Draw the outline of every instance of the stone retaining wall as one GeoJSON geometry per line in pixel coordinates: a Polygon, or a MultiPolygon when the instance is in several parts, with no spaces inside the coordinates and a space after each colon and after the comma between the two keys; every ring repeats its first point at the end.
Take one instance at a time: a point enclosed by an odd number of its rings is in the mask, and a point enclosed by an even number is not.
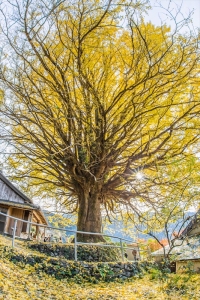
{"type": "MultiPolygon", "coordinates": [[[[118,261],[122,260],[120,248],[105,247],[97,246],[82,245],[78,245],[77,248],[77,256],[79,261],[98,262],[111,262],[118,261]]],[[[44,243],[30,242],[27,244],[29,248],[40,252],[52,257],[58,257],[65,258],[69,260],[74,260],[74,244],[64,244],[44,243]]]]}
{"type": "Polygon", "coordinates": [[[137,275],[138,276],[144,272],[149,266],[150,268],[150,263],[144,262],[122,262],[110,263],[106,262],[102,263],[82,262],[68,261],[64,259],[52,258],[33,257],[35,256],[28,257],[24,257],[17,255],[11,255],[10,260],[17,264],[22,266],[29,265],[33,266],[37,272],[44,272],[49,275],[53,276],[58,279],[68,278],[73,279],[78,282],[88,281],[92,282],[105,281],[114,281],[118,279],[123,280],[133,277],[137,275]]]}
{"type": "Polygon", "coordinates": [[[67,278],[76,282],[93,282],[106,281],[125,280],[132,277],[136,276],[140,276],[147,270],[153,266],[153,264],[149,262],[97,262],[71,261],[64,258],[58,257],[49,257],[43,254],[29,254],[25,255],[9,247],[0,247],[0,255],[3,259],[7,259],[22,268],[27,268],[32,267],[32,272],[34,269],[36,273],[42,274],[43,272],[49,275],[53,276],[57,279],[67,278]]]}

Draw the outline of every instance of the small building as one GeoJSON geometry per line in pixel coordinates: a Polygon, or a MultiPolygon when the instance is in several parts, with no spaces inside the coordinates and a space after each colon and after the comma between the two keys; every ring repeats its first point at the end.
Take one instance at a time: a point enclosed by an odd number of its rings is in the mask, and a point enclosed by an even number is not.
{"type": "Polygon", "coordinates": [[[180,239],[184,240],[184,241],[180,249],[178,249],[179,253],[176,260],[176,268],[177,272],[179,272],[184,271],[184,270],[189,268],[195,272],[196,272],[200,273],[200,210],[198,210],[198,211],[193,217],[190,222],[181,234],[180,239]]]}
{"type": "Polygon", "coordinates": [[[196,272],[200,272],[200,209],[192,218],[190,222],[187,226],[182,233],[179,238],[174,239],[174,246],[170,251],[170,246],[168,245],[152,253],[151,256],[158,262],[162,261],[164,257],[164,249],[166,254],[170,252],[169,256],[174,256],[174,260],[176,264],[176,272],[180,272],[185,270],[189,268],[196,272]]]}
{"type": "Polygon", "coordinates": [[[177,272],[181,272],[187,269],[193,270],[195,272],[200,273],[200,235],[196,236],[192,236],[185,239],[183,244],[178,251],[180,251],[180,252],[176,259],[176,270],[177,272]]]}
{"type": "MultiPolygon", "coordinates": [[[[34,204],[32,200],[25,195],[17,188],[0,172],[0,212],[9,216],[40,224],[48,225],[47,221],[40,207],[34,204]]],[[[0,234],[12,235],[13,233],[14,220],[6,216],[0,214],[0,234]]],[[[30,237],[31,230],[31,226],[27,223],[20,221],[17,222],[16,235],[18,237],[25,238],[30,237]]],[[[38,233],[39,228],[35,225],[35,232],[38,233]]]]}
{"type": "Polygon", "coordinates": [[[130,261],[139,261],[140,259],[140,252],[139,247],[137,243],[132,243],[134,244],[128,244],[126,250],[127,259],[130,261]]]}

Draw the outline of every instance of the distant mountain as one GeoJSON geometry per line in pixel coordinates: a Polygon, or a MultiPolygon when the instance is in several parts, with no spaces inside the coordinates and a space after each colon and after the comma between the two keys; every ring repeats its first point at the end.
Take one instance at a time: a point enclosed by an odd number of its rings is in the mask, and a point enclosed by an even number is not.
{"type": "MultiPolygon", "coordinates": [[[[111,236],[115,236],[121,238],[127,239],[131,241],[139,239],[143,239],[146,240],[150,238],[149,234],[144,234],[141,232],[145,230],[145,227],[141,224],[139,232],[138,229],[137,231],[134,225],[133,226],[132,230],[132,234],[129,234],[124,231],[125,226],[123,222],[122,221],[112,220],[112,223],[107,225],[105,229],[103,227],[103,233],[108,235],[111,236]]],[[[156,234],[157,238],[160,240],[166,238],[165,232],[164,230],[156,234]]],[[[77,229],[76,225],[65,226],[66,232],[67,230],[72,231],[76,231],[77,229]]],[[[168,226],[169,233],[171,234],[176,226],[177,223],[173,223],[168,226]]],[[[187,212],[186,214],[187,218],[189,216],[193,216],[195,212],[187,212]]],[[[55,214],[45,211],[44,212],[46,216],[52,216],[55,214]]],[[[73,219],[73,217],[71,214],[70,216],[66,214],[65,217],[68,218],[73,219]]],[[[65,232],[68,237],[73,235],[73,233],[67,232],[69,233],[65,232]]],[[[118,242],[120,241],[116,239],[111,237],[110,238],[114,243],[114,241],[118,242]]],[[[178,231],[181,225],[180,223],[180,226],[177,226],[176,231],[178,231]]],[[[185,224],[185,225],[183,229],[185,228],[190,220],[185,224]]]]}

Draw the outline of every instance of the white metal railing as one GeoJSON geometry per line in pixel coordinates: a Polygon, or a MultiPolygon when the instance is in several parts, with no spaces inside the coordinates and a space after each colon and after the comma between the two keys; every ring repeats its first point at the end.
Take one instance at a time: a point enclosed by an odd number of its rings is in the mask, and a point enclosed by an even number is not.
{"type": "MultiPolygon", "coordinates": [[[[0,212],[0,215],[2,215],[8,218],[10,218],[14,220],[14,225],[12,228],[13,233],[12,234],[12,246],[14,249],[16,234],[18,220],[20,222],[27,223],[29,228],[29,236],[28,236],[30,239],[30,231],[31,225],[44,228],[44,237],[45,235],[45,230],[48,229],[53,230],[57,230],[62,232],[66,232],[73,233],[74,237],[74,257],[76,262],[78,260],[77,253],[77,249],[78,245],[86,245],[104,247],[116,248],[120,248],[121,250],[122,261],[124,261],[124,249],[135,250],[136,247],[139,255],[139,259],[141,259],[140,252],[146,252],[146,250],[141,250],[138,243],[134,242],[137,246],[135,247],[129,247],[124,245],[123,242],[133,243],[133,241],[116,236],[99,233],[70,230],[63,228],[58,228],[42,224],[36,223],[13,217],[4,213],[0,212]],[[78,242],[77,237],[78,234],[93,235],[109,237],[114,239],[114,238],[119,240],[119,246],[117,245],[101,243],[94,243],[78,242]]],[[[38,236],[37,239],[39,240],[38,236]]]]}

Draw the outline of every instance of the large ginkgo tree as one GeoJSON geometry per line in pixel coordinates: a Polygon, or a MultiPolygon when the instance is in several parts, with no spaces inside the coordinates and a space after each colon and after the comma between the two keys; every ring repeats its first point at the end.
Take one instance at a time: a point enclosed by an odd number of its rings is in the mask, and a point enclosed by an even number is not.
{"type": "Polygon", "coordinates": [[[101,232],[101,215],[103,210],[108,214],[123,210],[133,210],[139,214],[140,207],[150,206],[153,208],[164,203],[162,191],[169,191],[181,186],[181,177],[186,178],[191,170],[191,158],[198,149],[199,129],[199,58],[198,41],[191,31],[183,32],[184,24],[188,24],[188,20],[175,22],[172,30],[165,25],[157,27],[145,21],[145,1],[95,0],[64,0],[60,1],[48,0],[12,0],[6,8],[3,1],[1,8],[1,34],[2,48],[0,78],[4,92],[4,99],[1,105],[3,128],[2,137],[14,146],[15,150],[9,158],[9,163],[15,170],[15,175],[31,186],[36,186],[38,195],[52,196],[54,191],[58,202],[68,209],[78,212],[78,231],[101,232]],[[183,171],[178,173],[177,177],[172,176],[173,163],[178,161],[184,165],[183,171]]]}

